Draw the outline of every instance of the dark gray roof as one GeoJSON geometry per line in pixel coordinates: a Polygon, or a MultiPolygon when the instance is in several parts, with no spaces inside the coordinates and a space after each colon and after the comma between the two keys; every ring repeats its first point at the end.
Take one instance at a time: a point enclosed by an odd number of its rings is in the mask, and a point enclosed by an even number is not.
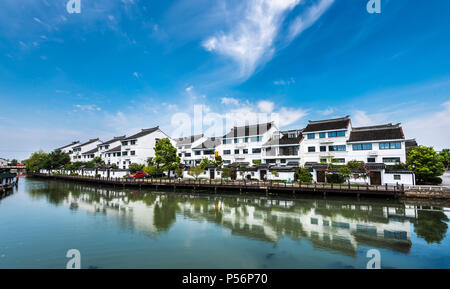
{"type": "Polygon", "coordinates": [[[93,149],[83,153],[81,154],[92,154],[98,151],[98,147],[97,147],[93,149]]]}
{"type": "Polygon", "coordinates": [[[350,135],[349,142],[367,141],[386,140],[392,140],[403,139],[405,138],[403,132],[402,127],[398,124],[392,125],[390,122],[389,124],[367,127],[363,127],[353,128],[350,135]]]}
{"type": "Polygon", "coordinates": [[[68,147],[72,146],[76,144],[77,144],[81,143],[78,141],[74,141],[70,144],[66,145],[62,147],[57,148],[56,150],[61,150],[68,147]]]}
{"type": "Polygon", "coordinates": [[[190,144],[196,141],[204,136],[203,134],[198,134],[200,135],[194,135],[186,137],[176,138],[175,140],[177,145],[183,145],[190,144]]]}
{"type": "Polygon", "coordinates": [[[366,162],[365,167],[370,170],[371,169],[385,169],[386,167],[387,166],[383,163],[367,163],[366,162]]]}
{"type": "Polygon", "coordinates": [[[105,152],[112,152],[121,151],[121,145],[118,146],[113,148],[105,152]]]}
{"type": "Polygon", "coordinates": [[[330,130],[343,129],[347,129],[350,123],[350,118],[351,117],[347,116],[346,117],[333,119],[316,121],[309,121],[308,125],[306,127],[303,131],[303,133],[308,132],[325,131],[330,130]]]}
{"type": "Polygon", "coordinates": [[[95,138],[97,139],[91,139],[88,141],[84,143],[77,146],[75,147],[77,148],[90,144],[94,142],[99,141],[99,138],[95,138]]]}
{"type": "Polygon", "coordinates": [[[269,139],[269,141],[264,144],[264,146],[271,145],[288,145],[292,144],[292,145],[296,144],[300,144],[303,138],[303,136],[300,129],[297,132],[298,136],[296,137],[290,138],[289,136],[289,132],[293,132],[295,131],[290,131],[280,132],[283,136],[280,138],[273,138],[269,139]]]}
{"type": "Polygon", "coordinates": [[[194,149],[212,149],[216,147],[221,144],[222,140],[221,138],[211,137],[212,138],[207,138],[203,143],[198,146],[193,148],[194,149]]]}
{"type": "Polygon", "coordinates": [[[154,132],[158,130],[159,128],[159,126],[156,127],[147,129],[142,129],[141,132],[135,134],[125,138],[125,139],[122,140],[130,140],[139,138],[145,136],[154,132]]]}
{"type": "Polygon", "coordinates": [[[123,140],[126,136],[124,135],[125,136],[121,136],[115,137],[112,139],[108,141],[104,142],[101,144],[99,145],[105,145],[110,144],[117,141],[123,140]]]}
{"type": "Polygon", "coordinates": [[[232,128],[230,132],[225,135],[224,134],[224,138],[228,138],[241,137],[249,136],[260,135],[270,130],[273,125],[273,123],[266,123],[262,124],[250,125],[245,126],[237,127],[232,128]]]}
{"type": "Polygon", "coordinates": [[[417,141],[414,139],[408,139],[410,140],[406,140],[405,143],[405,148],[408,149],[413,147],[417,147],[418,145],[417,141]]]}

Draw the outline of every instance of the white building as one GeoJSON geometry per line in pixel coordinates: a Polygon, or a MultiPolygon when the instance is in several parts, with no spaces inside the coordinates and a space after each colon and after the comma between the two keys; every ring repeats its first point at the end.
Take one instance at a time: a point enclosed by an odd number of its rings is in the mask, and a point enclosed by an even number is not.
{"type": "Polygon", "coordinates": [[[98,150],[98,145],[102,143],[98,138],[95,139],[90,139],[89,141],[82,144],[77,145],[73,147],[73,152],[71,155],[71,160],[74,162],[81,161],[86,162],[92,160],[95,156],[98,150]]]}
{"type": "Polygon", "coordinates": [[[196,157],[192,149],[193,147],[197,147],[198,146],[207,140],[207,138],[202,134],[198,135],[196,135],[185,137],[175,139],[176,142],[177,152],[181,160],[181,164],[183,164],[187,166],[195,166],[197,163],[198,157],[196,157]]]}
{"type": "Polygon", "coordinates": [[[168,138],[172,143],[175,147],[175,141],[171,140],[169,136],[159,129],[159,126],[147,129],[142,129],[141,132],[135,134],[125,138],[121,142],[121,158],[119,167],[124,169],[128,169],[131,163],[147,164],[148,158],[155,158],[155,153],[154,149],[156,142],[160,139],[168,138]]]}
{"type": "Polygon", "coordinates": [[[222,144],[217,147],[217,150],[222,157],[224,164],[230,164],[235,163],[249,166],[254,164],[261,163],[263,158],[262,151],[263,145],[271,139],[274,133],[279,131],[278,130],[273,122],[271,123],[260,124],[254,125],[250,125],[232,128],[229,133],[223,136],[222,140],[222,144]]]}
{"type": "Polygon", "coordinates": [[[121,162],[121,145],[120,145],[113,147],[105,152],[104,155],[103,159],[107,165],[111,165],[115,164],[118,168],[120,168],[121,162]]]}
{"type": "Polygon", "coordinates": [[[60,150],[65,153],[71,155],[73,153],[73,149],[74,147],[79,145],[81,143],[78,141],[73,141],[72,143],[56,149],[56,150],[60,150]]]}
{"type": "Polygon", "coordinates": [[[212,162],[215,161],[215,155],[216,149],[222,142],[222,138],[214,137],[212,137],[205,140],[200,144],[192,148],[195,165],[196,165],[200,164],[201,160],[206,158],[207,159],[212,162]]]}
{"type": "Polygon", "coordinates": [[[6,167],[8,165],[8,161],[6,159],[0,158],[0,167],[6,167]]]}
{"type": "Polygon", "coordinates": [[[275,132],[269,140],[262,147],[262,153],[263,163],[272,165],[285,166],[294,166],[298,167],[300,160],[300,146],[303,139],[302,130],[291,130],[289,131],[285,131],[275,132]]]}
{"type": "Polygon", "coordinates": [[[125,134],[124,136],[113,137],[113,138],[103,143],[98,145],[98,151],[100,156],[105,163],[106,164],[110,165],[115,163],[117,166],[120,165],[115,162],[111,162],[111,152],[109,152],[111,149],[116,148],[121,145],[121,141],[126,138],[125,134]]]}

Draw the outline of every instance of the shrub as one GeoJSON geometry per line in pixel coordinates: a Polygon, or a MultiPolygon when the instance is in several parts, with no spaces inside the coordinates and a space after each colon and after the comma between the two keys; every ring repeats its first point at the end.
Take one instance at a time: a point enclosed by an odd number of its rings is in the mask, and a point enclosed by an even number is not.
{"type": "Polygon", "coordinates": [[[134,174],[135,173],[139,171],[142,171],[144,167],[144,165],[142,164],[133,163],[129,165],[129,169],[130,173],[134,174]]]}
{"type": "Polygon", "coordinates": [[[339,174],[333,173],[329,174],[326,174],[326,178],[328,183],[330,183],[341,184],[345,182],[345,180],[344,176],[339,174]]]}
{"type": "Polygon", "coordinates": [[[308,169],[300,167],[295,174],[296,178],[301,182],[306,182],[304,183],[312,182],[313,178],[313,177],[311,173],[308,169]]]}

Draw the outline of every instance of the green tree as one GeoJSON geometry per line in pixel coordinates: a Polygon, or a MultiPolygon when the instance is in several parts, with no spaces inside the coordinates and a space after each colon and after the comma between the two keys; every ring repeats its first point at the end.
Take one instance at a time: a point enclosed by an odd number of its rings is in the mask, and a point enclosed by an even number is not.
{"type": "Polygon", "coordinates": [[[449,168],[450,162],[450,149],[443,149],[439,154],[440,157],[442,162],[445,167],[445,168],[449,168]]]}
{"type": "Polygon", "coordinates": [[[135,163],[133,163],[129,165],[129,169],[130,173],[134,174],[135,173],[138,171],[142,171],[144,167],[144,165],[135,163]]]}
{"type": "Polygon", "coordinates": [[[44,168],[44,164],[47,160],[47,156],[49,155],[41,150],[37,152],[35,152],[26,160],[25,161],[25,166],[27,171],[30,172],[39,172],[39,170],[44,168]]]}
{"type": "Polygon", "coordinates": [[[18,163],[17,159],[12,159],[10,163],[11,166],[16,166],[18,163]]]}
{"type": "Polygon", "coordinates": [[[148,157],[146,161],[148,166],[154,166],[155,164],[153,160],[153,157],[148,157]]]}
{"type": "Polygon", "coordinates": [[[223,164],[223,160],[221,156],[217,154],[215,156],[214,166],[217,168],[221,168],[223,164]]]}
{"type": "Polygon", "coordinates": [[[158,140],[154,148],[155,152],[155,157],[153,160],[157,167],[162,169],[164,171],[168,171],[169,178],[171,171],[173,171],[177,168],[179,168],[180,162],[180,157],[177,156],[177,149],[172,144],[168,138],[158,140]]]}
{"type": "Polygon", "coordinates": [[[252,160],[252,162],[254,165],[258,165],[261,164],[261,160],[252,160]]]}
{"type": "Polygon", "coordinates": [[[427,211],[419,210],[416,221],[414,223],[414,232],[420,237],[426,240],[427,243],[436,243],[440,244],[443,239],[445,238],[448,227],[447,223],[449,219],[443,212],[439,211],[427,211]]]}
{"type": "Polygon", "coordinates": [[[348,181],[349,180],[351,175],[352,175],[352,171],[346,166],[341,166],[343,167],[339,168],[338,172],[340,176],[341,176],[344,181],[348,181]]]}
{"type": "Polygon", "coordinates": [[[231,178],[231,172],[230,168],[222,168],[221,178],[222,178],[226,179],[231,178]]]}
{"type": "Polygon", "coordinates": [[[99,167],[103,168],[107,166],[106,165],[105,163],[100,156],[96,156],[98,157],[93,157],[95,158],[91,161],[94,163],[95,167],[99,167]]]}
{"type": "Polygon", "coordinates": [[[200,166],[192,166],[194,167],[190,167],[188,171],[188,174],[192,176],[196,179],[198,179],[199,175],[202,175],[200,174],[204,173],[204,169],[200,166]]]}
{"type": "Polygon", "coordinates": [[[441,158],[432,147],[418,146],[410,149],[407,153],[407,164],[409,169],[413,170],[416,175],[417,183],[426,183],[430,182],[435,183],[441,181],[440,177],[444,172],[444,166],[441,160],[441,158]]]}
{"type": "Polygon", "coordinates": [[[149,175],[152,176],[157,175],[155,174],[159,171],[158,170],[155,166],[147,165],[149,166],[144,167],[142,170],[149,175]]]}
{"type": "Polygon", "coordinates": [[[307,183],[312,182],[313,178],[313,177],[310,171],[307,169],[303,167],[299,167],[296,173],[296,178],[301,182],[307,183]]]}
{"type": "Polygon", "coordinates": [[[211,164],[211,161],[206,158],[203,158],[200,163],[200,167],[204,170],[206,170],[209,164],[211,164]]]}
{"type": "Polygon", "coordinates": [[[70,157],[65,153],[60,150],[56,150],[47,155],[45,159],[44,158],[44,163],[43,165],[45,169],[58,169],[62,166],[64,166],[69,163],[70,163],[70,157]]]}

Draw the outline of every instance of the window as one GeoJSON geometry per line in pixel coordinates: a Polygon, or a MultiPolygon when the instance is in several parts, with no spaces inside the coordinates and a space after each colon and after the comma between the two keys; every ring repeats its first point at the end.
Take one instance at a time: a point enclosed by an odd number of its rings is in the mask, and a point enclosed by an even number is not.
{"type": "Polygon", "coordinates": [[[234,154],[239,154],[239,149],[235,149],[234,152],[234,154]]]}
{"type": "Polygon", "coordinates": [[[261,148],[253,148],[252,151],[253,154],[260,153],[261,153],[261,148]]]}
{"type": "Polygon", "coordinates": [[[238,143],[239,141],[236,137],[234,140],[234,143],[238,143]]]}
{"type": "Polygon", "coordinates": [[[381,143],[379,144],[379,148],[380,150],[393,149],[401,149],[401,143],[399,142],[388,142],[386,143],[381,143]]]}
{"type": "Polygon", "coordinates": [[[335,132],[330,132],[328,133],[328,137],[341,137],[345,136],[345,131],[333,131],[335,132]]]}
{"type": "Polygon", "coordinates": [[[346,145],[335,145],[333,146],[329,146],[329,151],[346,151],[346,145]]]}
{"type": "Polygon", "coordinates": [[[315,134],[313,133],[309,133],[308,135],[307,133],[307,138],[310,139],[314,139],[315,138],[315,134]]]}
{"type": "Polygon", "coordinates": [[[365,150],[372,150],[372,144],[354,144],[352,147],[354,151],[365,150]]]}
{"type": "Polygon", "coordinates": [[[262,136],[256,136],[258,137],[253,137],[251,138],[251,142],[260,142],[262,138],[260,137],[262,136]]]}
{"type": "Polygon", "coordinates": [[[325,138],[326,137],[326,133],[320,133],[319,136],[321,138],[325,138]]]}
{"type": "Polygon", "coordinates": [[[191,157],[191,153],[185,153],[185,157],[191,157]]]}
{"type": "Polygon", "coordinates": [[[243,149],[243,154],[248,154],[248,149],[243,149]]]}
{"type": "Polygon", "coordinates": [[[224,164],[230,164],[231,162],[231,160],[224,160],[224,164]]]}
{"type": "Polygon", "coordinates": [[[223,142],[223,144],[231,144],[231,140],[229,139],[224,139],[223,142]]]}
{"type": "Polygon", "coordinates": [[[336,158],[331,161],[334,163],[345,163],[345,159],[343,158],[336,158]]]}
{"type": "Polygon", "coordinates": [[[325,164],[327,163],[327,159],[322,158],[321,160],[320,158],[320,163],[325,164]]]}
{"type": "Polygon", "coordinates": [[[316,218],[311,218],[311,224],[316,225],[318,224],[318,219],[316,218]]]}
{"type": "Polygon", "coordinates": [[[196,156],[201,155],[201,151],[195,151],[195,155],[198,155],[196,156]]]}
{"type": "Polygon", "coordinates": [[[392,157],[390,158],[383,158],[383,162],[386,163],[400,163],[400,158],[398,157],[392,157]]]}
{"type": "Polygon", "coordinates": [[[130,151],[130,155],[134,156],[135,155],[135,151],[130,151]]]}
{"type": "Polygon", "coordinates": [[[375,163],[376,161],[376,159],[374,158],[368,158],[367,161],[369,163],[375,163]]]}
{"type": "Polygon", "coordinates": [[[206,150],[202,152],[204,153],[202,154],[207,155],[211,155],[215,154],[215,150],[206,150]]]}
{"type": "Polygon", "coordinates": [[[136,140],[134,140],[130,141],[131,146],[132,145],[135,145],[136,144],[136,140]]]}
{"type": "Polygon", "coordinates": [[[394,175],[394,180],[401,180],[401,175],[394,175]]]}
{"type": "Polygon", "coordinates": [[[109,145],[107,145],[106,144],[105,149],[109,149],[109,145]]]}
{"type": "Polygon", "coordinates": [[[308,147],[308,152],[315,152],[315,147],[308,147]]]}
{"type": "Polygon", "coordinates": [[[125,146],[128,145],[128,141],[123,141],[122,144],[123,145],[125,146]]]}
{"type": "Polygon", "coordinates": [[[249,142],[249,138],[247,137],[245,137],[244,140],[245,143],[248,143],[249,142]]]}
{"type": "Polygon", "coordinates": [[[123,152],[122,153],[123,156],[127,156],[128,153],[125,151],[123,152]]]}
{"type": "Polygon", "coordinates": [[[282,159],[279,161],[283,164],[286,163],[286,159],[282,159]]]}
{"type": "Polygon", "coordinates": [[[326,146],[320,146],[320,151],[322,152],[326,152],[326,146]]]}
{"type": "Polygon", "coordinates": [[[223,151],[224,155],[230,155],[231,154],[231,150],[225,150],[223,151]]]}

